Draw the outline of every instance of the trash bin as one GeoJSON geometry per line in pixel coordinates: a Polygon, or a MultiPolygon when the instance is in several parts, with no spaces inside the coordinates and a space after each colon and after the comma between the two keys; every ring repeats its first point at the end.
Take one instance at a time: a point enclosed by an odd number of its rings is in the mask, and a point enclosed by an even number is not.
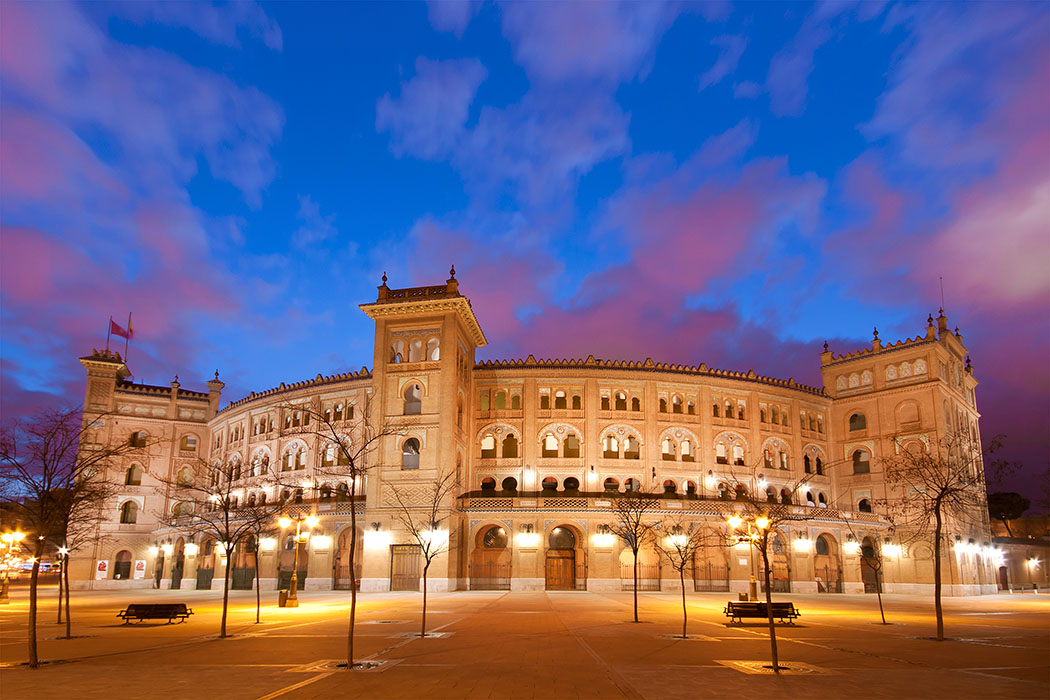
{"type": "Polygon", "coordinates": [[[288,590],[284,589],[279,591],[279,607],[283,608],[286,607],[288,596],[288,590]]]}
{"type": "Polygon", "coordinates": [[[740,592],[738,595],[738,600],[741,602],[748,602],[749,600],[749,594],[746,592],[740,592]]]}

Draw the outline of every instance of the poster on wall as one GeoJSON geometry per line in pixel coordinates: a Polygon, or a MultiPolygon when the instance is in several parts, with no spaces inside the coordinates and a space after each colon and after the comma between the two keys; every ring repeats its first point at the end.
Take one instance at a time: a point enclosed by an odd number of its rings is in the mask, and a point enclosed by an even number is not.
{"type": "Polygon", "coordinates": [[[107,578],[108,568],[108,560],[100,560],[97,562],[96,573],[96,580],[102,580],[107,578]]]}
{"type": "Polygon", "coordinates": [[[144,579],[146,570],[146,560],[136,560],[135,563],[133,577],[136,580],[144,579]]]}

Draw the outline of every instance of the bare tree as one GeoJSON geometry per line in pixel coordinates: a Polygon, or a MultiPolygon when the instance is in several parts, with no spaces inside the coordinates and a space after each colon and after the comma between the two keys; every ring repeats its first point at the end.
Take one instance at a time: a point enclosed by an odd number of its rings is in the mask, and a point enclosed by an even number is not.
{"type": "Polygon", "coordinates": [[[632,552],[633,558],[633,622],[639,622],[638,611],[638,554],[645,547],[654,543],[655,537],[651,514],[658,508],[658,501],[650,491],[629,491],[617,495],[613,503],[616,520],[609,528],[611,533],[621,540],[624,546],[632,552]]]}
{"type": "Polygon", "coordinates": [[[190,465],[183,466],[172,478],[161,479],[161,483],[168,487],[171,506],[167,512],[159,514],[161,522],[171,528],[195,537],[214,538],[228,562],[224,569],[222,612],[219,638],[227,637],[227,625],[230,578],[234,551],[237,546],[246,546],[258,530],[262,521],[273,522],[280,514],[284,506],[279,494],[281,480],[269,464],[254,465],[261,472],[248,474],[253,465],[243,465],[239,460],[216,461],[210,464],[207,460],[197,459],[190,465]],[[273,489],[274,496],[264,502],[242,503],[238,495],[247,482],[257,487],[273,489]]]}
{"type": "MultiPolygon", "coordinates": [[[[801,488],[812,478],[813,474],[805,474],[794,479],[790,486],[781,490],[781,501],[777,502],[775,493],[767,491],[769,485],[764,485],[761,478],[742,474],[729,477],[731,489],[735,496],[734,514],[728,519],[729,528],[725,545],[748,544],[761,558],[772,668],[775,674],[781,671],[772,604],[772,573],[771,550],[781,528],[791,522],[804,521],[808,519],[804,511],[792,505],[798,498],[801,488]],[[784,489],[788,491],[788,503],[783,502],[784,489]]],[[[751,470],[751,474],[758,473],[756,468],[751,470]]]]}
{"type": "Polygon", "coordinates": [[[853,520],[843,517],[841,521],[849,531],[855,546],[859,548],[862,564],[872,570],[875,576],[875,586],[881,619],[881,623],[885,625],[890,624],[886,620],[883,602],[881,595],[882,581],[882,573],[884,566],[884,559],[878,533],[872,533],[873,544],[867,547],[863,543],[866,534],[856,528],[853,520]]]}
{"type": "Polygon", "coordinates": [[[936,620],[936,640],[945,640],[942,604],[942,558],[946,529],[961,531],[973,528],[988,529],[988,510],[983,457],[1001,447],[1001,436],[993,437],[983,450],[967,430],[948,432],[938,441],[928,445],[918,440],[894,439],[895,454],[883,460],[886,481],[892,495],[881,502],[898,526],[898,535],[903,541],[933,540],[934,554],[934,601],[936,620]]]}
{"type": "MultiPolygon", "coordinates": [[[[43,410],[31,419],[14,422],[0,431],[0,487],[26,526],[38,536],[32,548],[34,559],[30,583],[28,639],[29,667],[36,668],[39,664],[37,641],[37,597],[40,562],[48,543],[74,536],[82,544],[97,536],[100,513],[117,488],[109,475],[122,457],[146,446],[139,444],[110,444],[103,441],[101,434],[107,415],[103,414],[91,418],[83,417],[79,409],[43,410]]],[[[69,632],[67,607],[67,637],[69,632]]]]}
{"type": "Polygon", "coordinates": [[[398,519],[418,546],[424,561],[422,580],[422,612],[420,637],[426,637],[427,582],[429,569],[433,561],[439,556],[448,552],[450,547],[451,533],[448,525],[451,497],[457,485],[455,472],[449,472],[432,483],[430,489],[420,503],[416,503],[400,488],[393,486],[392,490],[398,505],[398,519]]]}
{"type": "Polygon", "coordinates": [[[666,518],[656,526],[656,535],[653,540],[656,548],[679,574],[683,617],[682,638],[688,639],[685,570],[695,562],[696,556],[710,544],[709,531],[699,523],[686,521],[680,515],[666,518]]]}
{"type": "Polygon", "coordinates": [[[347,636],[346,669],[364,668],[360,664],[355,666],[354,661],[358,583],[356,575],[358,510],[356,506],[358,499],[363,500],[365,479],[376,463],[375,454],[386,440],[400,436],[405,432],[400,425],[387,421],[384,417],[374,414],[374,398],[368,397],[362,401],[348,404],[340,415],[332,411],[316,410],[306,403],[286,404],[281,408],[290,415],[300,413],[299,425],[291,428],[292,432],[313,436],[321,441],[323,452],[321,463],[314,472],[317,476],[347,479],[347,495],[351,503],[351,533],[350,542],[351,596],[347,636]]]}

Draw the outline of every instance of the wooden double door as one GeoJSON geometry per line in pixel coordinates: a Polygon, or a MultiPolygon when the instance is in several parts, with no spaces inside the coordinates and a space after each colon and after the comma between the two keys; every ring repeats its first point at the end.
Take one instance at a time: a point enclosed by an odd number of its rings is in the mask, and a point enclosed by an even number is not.
{"type": "Polygon", "coordinates": [[[568,550],[548,550],[546,557],[546,590],[576,590],[576,555],[575,550],[568,550]]]}
{"type": "Polygon", "coordinates": [[[418,545],[391,545],[391,566],[390,583],[392,591],[420,591],[420,586],[422,553],[418,545]]]}

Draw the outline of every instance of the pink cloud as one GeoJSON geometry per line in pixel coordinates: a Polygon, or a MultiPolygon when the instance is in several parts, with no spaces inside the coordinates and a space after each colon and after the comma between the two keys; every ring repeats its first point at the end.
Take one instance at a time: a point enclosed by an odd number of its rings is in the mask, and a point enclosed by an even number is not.
{"type": "Polygon", "coordinates": [[[480,11],[482,4],[481,0],[427,0],[428,18],[431,25],[438,31],[450,32],[460,38],[472,19],[480,11]]]}

